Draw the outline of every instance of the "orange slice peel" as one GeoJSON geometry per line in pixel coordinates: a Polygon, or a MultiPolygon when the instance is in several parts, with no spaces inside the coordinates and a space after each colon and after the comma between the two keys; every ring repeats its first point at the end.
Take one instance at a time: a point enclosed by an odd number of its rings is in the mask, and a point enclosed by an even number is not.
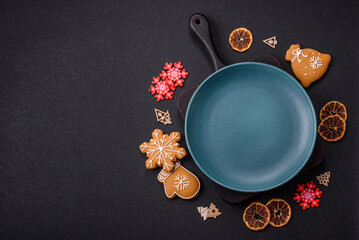
{"type": "Polygon", "coordinates": [[[257,231],[262,230],[266,228],[270,221],[270,212],[267,206],[264,204],[260,202],[253,202],[246,208],[243,214],[243,220],[246,225],[250,230],[257,231]]]}
{"type": "Polygon", "coordinates": [[[318,128],[318,132],[321,137],[325,140],[329,142],[335,142],[339,140],[344,136],[346,129],[346,124],[344,119],[338,115],[332,115],[334,116],[329,116],[324,119],[319,125],[318,128]]]}
{"type": "Polygon", "coordinates": [[[266,205],[270,212],[270,220],[269,224],[275,227],[282,227],[286,225],[289,221],[291,217],[292,212],[290,206],[285,200],[277,198],[272,198],[266,205]]]}
{"type": "Polygon", "coordinates": [[[345,105],[337,101],[331,101],[329,102],[323,106],[323,107],[320,111],[320,120],[322,121],[329,116],[332,116],[337,115],[341,117],[346,121],[347,117],[347,113],[345,105]]]}
{"type": "Polygon", "coordinates": [[[244,28],[238,28],[234,30],[233,30],[231,34],[230,33],[229,42],[230,44],[233,49],[239,52],[243,52],[249,49],[250,48],[253,41],[253,37],[251,32],[248,29],[244,28]]]}

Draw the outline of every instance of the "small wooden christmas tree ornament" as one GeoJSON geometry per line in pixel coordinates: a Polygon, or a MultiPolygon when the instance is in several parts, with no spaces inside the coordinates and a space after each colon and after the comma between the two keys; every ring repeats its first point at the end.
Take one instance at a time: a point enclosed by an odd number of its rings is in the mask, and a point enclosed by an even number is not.
{"type": "Polygon", "coordinates": [[[208,217],[208,207],[204,207],[200,206],[202,207],[197,207],[198,211],[201,215],[201,217],[202,217],[204,221],[206,221],[208,217]]]}
{"type": "Polygon", "coordinates": [[[322,174],[319,175],[321,176],[316,176],[317,180],[318,178],[319,184],[326,186],[327,188],[328,186],[328,185],[330,177],[330,171],[329,171],[327,172],[326,172],[322,174]]]}
{"type": "Polygon", "coordinates": [[[208,211],[208,216],[209,218],[213,218],[216,219],[216,217],[222,214],[216,206],[212,203],[211,203],[209,208],[208,211]]]}
{"type": "Polygon", "coordinates": [[[273,48],[275,48],[277,44],[276,36],[263,40],[263,44],[264,43],[273,48]]]}
{"type": "Polygon", "coordinates": [[[197,207],[198,212],[200,213],[202,218],[203,218],[203,221],[205,221],[209,218],[213,218],[216,219],[217,217],[218,216],[222,214],[216,206],[212,203],[211,203],[209,207],[205,207],[201,206],[202,207],[197,207]]]}
{"type": "Polygon", "coordinates": [[[164,124],[164,125],[171,124],[172,124],[172,123],[170,115],[169,110],[168,110],[165,112],[162,111],[157,109],[153,109],[155,110],[156,117],[158,122],[160,122],[164,124]]]}

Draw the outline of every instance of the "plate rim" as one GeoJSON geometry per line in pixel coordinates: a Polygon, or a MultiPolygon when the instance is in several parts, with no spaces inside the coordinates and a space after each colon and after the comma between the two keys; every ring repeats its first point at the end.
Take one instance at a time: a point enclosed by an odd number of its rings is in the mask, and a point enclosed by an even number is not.
{"type": "Polygon", "coordinates": [[[189,103],[186,111],[185,124],[185,137],[188,148],[193,160],[203,173],[213,181],[221,186],[231,190],[242,192],[261,192],[270,190],[278,187],[286,183],[292,179],[302,170],[309,160],[313,152],[316,143],[317,131],[316,132],[317,121],[314,107],[312,102],[309,96],[301,84],[291,75],[287,72],[275,66],[263,63],[253,62],[244,62],[232,64],[221,69],[213,73],[204,80],[196,90],[192,96],[189,103]],[[215,178],[210,175],[201,165],[194,155],[191,146],[190,141],[188,138],[188,126],[189,112],[198,93],[203,87],[207,83],[217,75],[228,69],[243,65],[256,65],[265,67],[273,69],[285,75],[295,83],[303,94],[309,103],[310,108],[313,115],[314,125],[313,123],[314,128],[311,146],[305,160],[299,168],[289,177],[285,180],[272,186],[255,189],[246,189],[240,188],[226,184],[215,178]]]}

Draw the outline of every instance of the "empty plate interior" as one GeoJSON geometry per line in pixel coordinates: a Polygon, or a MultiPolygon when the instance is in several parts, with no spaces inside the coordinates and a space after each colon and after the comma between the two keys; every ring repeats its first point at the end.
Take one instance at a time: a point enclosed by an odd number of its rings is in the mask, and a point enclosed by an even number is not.
{"type": "Polygon", "coordinates": [[[257,192],[272,189],[286,182],[293,177],[303,168],[310,156],[314,147],[316,136],[316,116],[311,102],[305,91],[292,76],[280,69],[266,64],[258,63],[240,63],[229,66],[218,71],[206,79],[195,92],[188,107],[185,124],[185,132],[187,144],[191,154],[197,165],[206,175],[217,183],[229,189],[246,192],[257,192]]]}

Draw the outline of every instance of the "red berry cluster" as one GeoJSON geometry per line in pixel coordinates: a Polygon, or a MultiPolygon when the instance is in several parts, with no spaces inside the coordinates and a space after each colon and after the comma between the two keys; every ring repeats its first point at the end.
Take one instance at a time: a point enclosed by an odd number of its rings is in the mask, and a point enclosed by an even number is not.
{"type": "Polygon", "coordinates": [[[175,91],[175,88],[179,86],[182,87],[184,82],[184,80],[187,76],[188,74],[181,64],[181,62],[175,63],[167,63],[166,61],[164,68],[161,73],[158,77],[153,77],[152,85],[150,86],[149,91],[150,92],[154,95],[158,102],[159,101],[166,99],[172,99],[173,97],[173,91],[175,91]]]}

